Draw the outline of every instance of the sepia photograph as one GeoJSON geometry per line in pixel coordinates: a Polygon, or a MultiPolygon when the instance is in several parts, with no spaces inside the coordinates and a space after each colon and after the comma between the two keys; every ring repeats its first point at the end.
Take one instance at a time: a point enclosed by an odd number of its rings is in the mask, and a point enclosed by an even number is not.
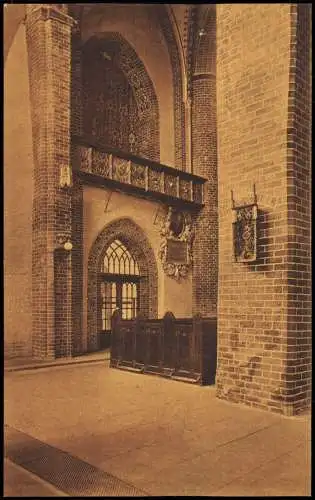
{"type": "Polygon", "coordinates": [[[157,497],[164,496],[247,497],[311,497],[312,307],[311,301],[312,3],[303,3],[25,3],[3,3],[4,239],[4,404],[3,497],[157,497]]]}

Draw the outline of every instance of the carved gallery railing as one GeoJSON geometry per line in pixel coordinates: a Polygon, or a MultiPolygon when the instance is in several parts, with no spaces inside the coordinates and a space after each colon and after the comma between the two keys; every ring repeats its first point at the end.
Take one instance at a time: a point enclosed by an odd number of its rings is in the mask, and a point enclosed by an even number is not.
{"type": "Polygon", "coordinates": [[[216,318],[204,318],[197,316],[191,319],[175,319],[172,313],[166,313],[163,319],[148,320],[139,318],[134,320],[122,320],[119,315],[114,313],[112,320],[111,348],[110,367],[118,368],[143,373],[150,373],[174,379],[203,385],[215,383],[216,363],[216,318]]]}
{"type": "Polygon", "coordinates": [[[79,171],[87,182],[100,184],[102,180],[114,188],[166,202],[178,203],[198,207],[203,206],[203,185],[206,179],[171,167],[110,148],[99,143],[92,139],[87,140],[74,136],[72,140],[73,150],[73,163],[74,171],[79,171]]]}

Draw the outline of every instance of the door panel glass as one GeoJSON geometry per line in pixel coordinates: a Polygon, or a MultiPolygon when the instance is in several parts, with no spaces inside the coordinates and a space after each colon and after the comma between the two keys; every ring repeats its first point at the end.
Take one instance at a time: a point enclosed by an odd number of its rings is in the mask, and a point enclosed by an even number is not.
{"type": "Polygon", "coordinates": [[[117,286],[115,282],[101,282],[101,308],[102,326],[102,330],[110,330],[110,323],[113,312],[117,306],[117,286]]]}
{"type": "Polygon", "coordinates": [[[137,312],[137,298],[138,292],[136,283],[126,282],[122,284],[122,319],[135,319],[137,312]]]}
{"type": "Polygon", "coordinates": [[[139,283],[134,279],[140,277],[139,268],[137,263],[124,244],[120,240],[115,240],[110,245],[106,251],[102,265],[101,271],[103,274],[103,281],[101,285],[101,307],[102,331],[110,331],[111,319],[113,312],[117,306],[121,311],[122,319],[132,319],[136,317],[139,306],[139,283]]]}

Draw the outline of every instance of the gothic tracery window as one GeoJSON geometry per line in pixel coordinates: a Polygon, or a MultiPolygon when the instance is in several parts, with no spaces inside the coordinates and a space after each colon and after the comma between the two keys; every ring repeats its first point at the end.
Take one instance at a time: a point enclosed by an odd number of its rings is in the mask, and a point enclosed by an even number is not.
{"type": "Polygon", "coordinates": [[[118,274],[135,275],[139,275],[139,270],[138,265],[136,261],[132,256],[129,251],[123,243],[119,240],[114,240],[111,244],[106,251],[103,263],[102,271],[103,273],[118,274]]]}

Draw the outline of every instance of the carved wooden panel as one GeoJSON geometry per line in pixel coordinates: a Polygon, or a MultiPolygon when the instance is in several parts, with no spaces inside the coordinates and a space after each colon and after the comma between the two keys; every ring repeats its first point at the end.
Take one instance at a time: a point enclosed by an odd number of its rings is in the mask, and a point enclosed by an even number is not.
{"type": "Polygon", "coordinates": [[[81,146],[79,148],[79,154],[80,168],[85,171],[90,172],[91,172],[92,166],[92,148],[81,146]]]}
{"type": "Polygon", "coordinates": [[[93,149],[92,158],[92,173],[99,175],[105,176],[106,177],[110,177],[110,155],[107,153],[93,149]]]}
{"type": "Polygon", "coordinates": [[[131,165],[131,183],[134,185],[145,189],[146,185],[145,172],[145,166],[141,165],[138,165],[132,162],[131,165]]]}
{"type": "Polygon", "coordinates": [[[193,185],[193,201],[197,203],[202,203],[202,192],[203,188],[201,183],[194,182],[193,185]]]}
{"type": "Polygon", "coordinates": [[[130,165],[129,161],[121,158],[115,157],[113,159],[113,179],[114,179],[121,182],[128,183],[130,179],[130,165]]]}
{"type": "Polygon", "coordinates": [[[113,324],[111,344],[111,359],[110,366],[121,368],[135,367],[137,371],[147,372],[182,380],[203,384],[215,383],[216,361],[216,318],[204,319],[200,317],[176,319],[172,313],[167,312],[162,320],[120,320],[113,324]]]}
{"type": "Polygon", "coordinates": [[[169,174],[165,174],[164,179],[164,190],[166,194],[173,196],[177,196],[177,177],[174,176],[169,174]]]}
{"type": "Polygon", "coordinates": [[[192,194],[192,192],[191,181],[184,179],[180,179],[179,190],[179,196],[184,199],[189,200],[191,200],[192,194]]]}
{"type": "Polygon", "coordinates": [[[148,186],[149,190],[156,191],[162,191],[162,177],[161,172],[151,169],[149,170],[148,181],[148,186]]]}

